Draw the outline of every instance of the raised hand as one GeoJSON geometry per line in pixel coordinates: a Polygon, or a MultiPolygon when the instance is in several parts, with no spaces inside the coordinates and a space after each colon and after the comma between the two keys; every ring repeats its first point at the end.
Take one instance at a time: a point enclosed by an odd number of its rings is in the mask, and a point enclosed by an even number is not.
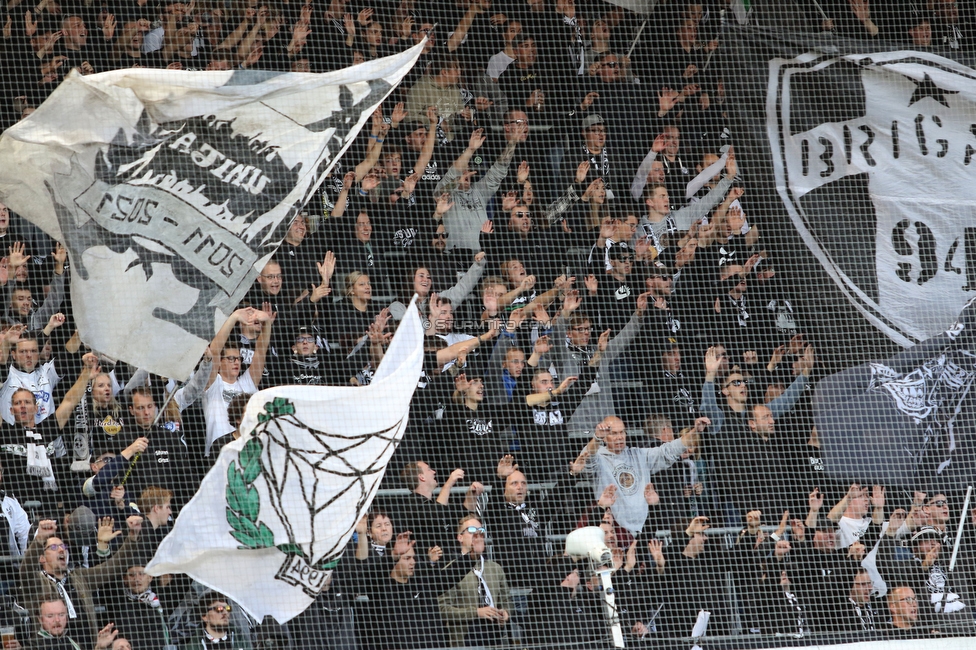
{"type": "Polygon", "coordinates": [[[104,517],[99,520],[97,532],[97,543],[108,545],[116,538],[122,534],[122,530],[114,530],[114,519],[111,517],[104,517]]]}
{"type": "Polygon", "coordinates": [[[557,395],[565,393],[577,380],[579,378],[576,376],[571,376],[564,379],[561,383],[558,388],[552,391],[553,393],[557,395]]]}
{"type": "Polygon", "coordinates": [[[567,316],[579,308],[582,303],[582,299],[578,290],[570,290],[565,293],[562,310],[564,315],[567,316]]]}
{"type": "Polygon", "coordinates": [[[582,183],[586,178],[591,166],[589,160],[585,160],[578,165],[575,177],[576,183],[582,183]]]}
{"type": "Polygon", "coordinates": [[[446,213],[454,206],[454,202],[450,199],[450,194],[445,192],[439,195],[436,200],[435,207],[435,215],[440,216],[446,213]]]}
{"type": "MultiPolygon", "coordinates": [[[[674,106],[682,101],[684,97],[676,91],[668,87],[664,87],[658,92],[659,108],[660,113],[666,113],[671,110],[674,106]]],[[[664,150],[664,142],[663,135],[659,135],[655,140],[651,148],[655,151],[660,152],[664,150]],[[661,147],[657,149],[659,139],[661,142],[661,147]]]]}
{"type": "Polygon", "coordinates": [[[514,462],[514,457],[510,455],[504,455],[499,461],[496,470],[497,475],[502,478],[506,478],[516,471],[518,468],[518,464],[514,462]]]}
{"type": "Polygon", "coordinates": [[[590,295],[596,294],[598,287],[598,281],[596,275],[588,275],[584,281],[584,285],[587,289],[590,295]]]}
{"type": "Polygon", "coordinates": [[[66,318],[64,314],[59,312],[51,316],[48,322],[48,328],[52,330],[56,328],[61,327],[66,322],[66,318]]]}
{"type": "Polygon", "coordinates": [[[412,531],[406,531],[397,535],[394,544],[392,551],[392,557],[396,559],[405,554],[416,545],[416,540],[411,540],[412,531]]]}
{"type": "Polygon", "coordinates": [[[522,160],[518,167],[517,174],[517,180],[518,184],[524,184],[528,179],[530,171],[530,167],[527,161],[522,160]]]}
{"type": "Polygon", "coordinates": [[[648,482],[644,489],[644,498],[647,505],[654,507],[660,503],[660,497],[655,488],[654,483],[648,482]]]}
{"type": "Polygon", "coordinates": [[[883,508],[885,505],[885,488],[880,485],[873,485],[872,492],[870,499],[871,505],[875,508],[883,508]]]}
{"type": "Polygon", "coordinates": [[[819,488],[814,488],[808,496],[808,506],[810,510],[818,511],[822,508],[824,501],[824,494],[820,492],[819,488]]]}
{"type": "Polygon", "coordinates": [[[613,506],[616,500],[617,486],[611,483],[610,485],[606,486],[597,502],[597,505],[604,508],[608,508],[613,506]]]}
{"type": "Polygon", "coordinates": [[[550,341],[548,336],[540,336],[536,341],[533,347],[533,352],[541,356],[549,352],[551,348],[550,341]]]}
{"type": "Polygon", "coordinates": [[[473,131],[469,139],[468,148],[472,151],[477,151],[484,143],[487,137],[484,133],[484,128],[478,128],[473,131]]]}
{"type": "Polygon", "coordinates": [[[717,373],[721,366],[722,358],[719,354],[717,348],[711,346],[707,351],[705,357],[705,367],[707,375],[713,376],[717,373]]]}
{"type": "Polygon", "coordinates": [[[57,241],[55,251],[53,251],[52,256],[59,266],[64,267],[68,257],[68,252],[66,248],[59,242],[57,241]]]}
{"type": "Polygon", "coordinates": [[[15,242],[8,250],[8,257],[7,257],[9,266],[14,268],[25,265],[31,256],[25,254],[26,247],[24,243],[20,242],[15,242]]]}
{"type": "Polygon", "coordinates": [[[398,102],[394,107],[391,116],[391,126],[394,128],[398,127],[401,122],[406,118],[408,114],[406,110],[403,102],[398,102]]]}

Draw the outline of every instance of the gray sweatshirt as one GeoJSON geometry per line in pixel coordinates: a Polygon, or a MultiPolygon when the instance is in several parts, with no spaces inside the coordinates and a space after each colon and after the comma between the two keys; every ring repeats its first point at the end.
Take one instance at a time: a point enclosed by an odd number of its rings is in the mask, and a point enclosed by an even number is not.
{"type": "Polygon", "coordinates": [[[621,454],[615,454],[603,446],[588,458],[584,470],[585,475],[592,477],[595,498],[598,499],[606,487],[612,484],[617,486],[616,500],[611,509],[616,522],[635,536],[640,534],[648,515],[648,506],[644,497],[645,486],[651,481],[651,475],[663,470],[677,461],[686,448],[680,438],[655,448],[643,448],[625,447],[621,454]]]}
{"type": "Polygon", "coordinates": [[[435,187],[435,196],[440,195],[447,188],[452,188],[449,193],[454,205],[443,217],[443,223],[448,234],[447,249],[466,248],[477,252],[481,250],[479,238],[482,224],[488,219],[487,208],[488,203],[507,175],[510,163],[510,159],[496,162],[483,177],[471,185],[469,190],[465,191],[458,189],[456,184],[462,173],[452,165],[435,187]]]}
{"type": "MultiPolygon", "coordinates": [[[[594,385],[589,391],[573,414],[569,422],[570,435],[585,435],[592,438],[597,424],[606,417],[615,414],[609,370],[614,361],[631,343],[641,327],[644,318],[635,313],[619,334],[611,339],[600,361],[594,385]]],[[[583,355],[568,346],[567,341],[568,320],[559,315],[554,322],[552,335],[555,366],[561,380],[571,376],[578,376],[583,365],[589,362],[589,357],[583,359],[583,355]]]]}

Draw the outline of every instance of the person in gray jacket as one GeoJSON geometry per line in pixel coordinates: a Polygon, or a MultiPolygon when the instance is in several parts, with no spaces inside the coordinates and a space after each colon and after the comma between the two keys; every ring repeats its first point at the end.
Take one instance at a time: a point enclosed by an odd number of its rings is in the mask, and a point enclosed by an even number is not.
{"type": "Polygon", "coordinates": [[[595,435],[583,450],[570,470],[572,474],[584,474],[592,479],[595,500],[600,499],[608,489],[612,502],[611,509],[615,522],[636,537],[641,534],[648,515],[648,504],[645,491],[651,481],[652,475],[669,467],[680,459],[682,453],[696,445],[698,436],[711,422],[706,418],[698,418],[694,426],[683,431],[679,438],[655,448],[637,448],[627,446],[626,428],[620,418],[609,416],[597,425],[595,435]]]}
{"type": "Polygon", "coordinates": [[[590,345],[590,320],[583,314],[574,315],[583,301],[577,291],[568,291],[565,296],[562,309],[553,323],[553,351],[554,365],[560,377],[579,376],[582,365],[598,366],[595,382],[569,421],[570,436],[591,437],[598,423],[606,417],[615,414],[610,369],[615,361],[630,345],[642,327],[649,292],[638,296],[636,310],[617,336],[609,339],[609,331],[602,333],[596,346],[590,345]]]}
{"type": "Polygon", "coordinates": [[[736,176],[737,170],[734,153],[730,151],[726,164],[726,172],[723,179],[700,200],[678,210],[672,211],[668,190],[662,183],[645,186],[644,193],[647,214],[641,217],[638,235],[649,238],[660,255],[668,245],[668,238],[674,239],[676,233],[689,230],[693,223],[709,215],[712,208],[720,204],[731,187],[736,176]]]}
{"type": "MultiPolygon", "coordinates": [[[[481,250],[479,241],[481,225],[488,219],[487,205],[507,175],[519,138],[510,141],[484,177],[475,181],[476,171],[468,169],[469,162],[486,140],[483,129],[475,129],[470,137],[468,146],[447,171],[435,188],[435,197],[448,192],[453,205],[443,216],[443,222],[448,234],[447,249],[466,248],[477,252],[481,250]]],[[[525,129],[527,125],[518,125],[518,129],[525,129]]]]}

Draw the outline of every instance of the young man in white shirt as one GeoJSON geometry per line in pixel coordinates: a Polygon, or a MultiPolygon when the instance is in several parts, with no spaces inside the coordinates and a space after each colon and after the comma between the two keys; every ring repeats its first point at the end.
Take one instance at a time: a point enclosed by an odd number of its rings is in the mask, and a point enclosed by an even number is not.
{"type": "Polygon", "coordinates": [[[269,312],[252,308],[236,310],[225,322],[212,341],[209,348],[216,359],[202,400],[206,424],[206,436],[205,455],[210,457],[210,450],[216,440],[232,433],[237,428],[228,420],[227,409],[234,396],[241,394],[254,394],[261,383],[270,342],[273,317],[269,312]],[[241,374],[241,352],[239,347],[227,346],[228,339],[236,324],[260,324],[260,332],[257,338],[251,363],[246,372],[241,374]]]}

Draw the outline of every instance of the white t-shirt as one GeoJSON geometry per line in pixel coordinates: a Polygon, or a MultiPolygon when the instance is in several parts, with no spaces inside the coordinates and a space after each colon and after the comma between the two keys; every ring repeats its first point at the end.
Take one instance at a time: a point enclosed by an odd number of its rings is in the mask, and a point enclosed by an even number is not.
{"type": "Polygon", "coordinates": [[[35,369],[30,373],[23,372],[11,365],[8,372],[8,378],[0,389],[0,417],[9,424],[14,424],[14,418],[10,412],[13,393],[20,388],[26,388],[33,393],[37,402],[37,413],[35,419],[35,424],[39,424],[43,420],[54,413],[56,409],[53,398],[53,391],[61,377],[55,369],[55,361],[51,360],[35,369]]]}
{"type": "Polygon", "coordinates": [[[489,59],[486,69],[486,75],[492,79],[497,81],[500,76],[516,59],[509,57],[504,51],[500,51],[489,59]]]}
{"type": "Polygon", "coordinates": [[[203,406],[206,424],[206,436],[205,455],[209,456],[211,447],[217,439],[233,432],[235,428],[229,421],[227,410],[232,399],[236,396],[242,394],[254,394],[258,390],[249,373],[245,372],[238,377],[237,381],[232,384],[226,382],[218,374],[212,385],[203,394],[203,406]]]}
{"type": "Polygon", "coordinates": [[[846,516],[841,518],[838,524],[838,532],[836,538],[836,545],[838,549],[848,548],[855,542],[859,541],[867,531],[872,521],[871,517],[867,517],[860,519],[854,519],[846,516]]]}

